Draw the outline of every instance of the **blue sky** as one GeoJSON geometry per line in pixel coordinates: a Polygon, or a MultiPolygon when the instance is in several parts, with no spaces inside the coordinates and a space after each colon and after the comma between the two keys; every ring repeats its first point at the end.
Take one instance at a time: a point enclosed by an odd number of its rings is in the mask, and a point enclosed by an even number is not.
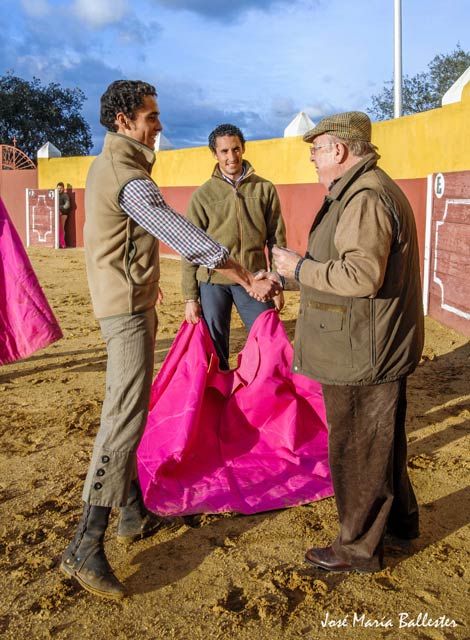
{"type": "MultiPolygon", "coordinates": [[[[221,122],[231,122],[241,127],[247,139],[280,138],[286,126],[300,110],[306,111],[314,121],[334,112],[371,107],[371,96],[379,92],[393,76],[393,0],[239,0],[232,2],[215,0],[1,0],[0,76],[9,70],[29,81],[34,75],[44,83],[57,82],[66,87],[80,87],[87,97],[83,112],[92,129],[95,154],[100,149],[104,133],[99,121],[99,98],[111,81],[124,78],[144,80],[156,85],[165,135],[177,148],[204,145],[211,130],[221,122]]],[[[403,74],[412,75],[425,70],[435,54],[452,52],[458,43],[465,51],[470,49],[470,0],[402,0],[403,74]]]]}

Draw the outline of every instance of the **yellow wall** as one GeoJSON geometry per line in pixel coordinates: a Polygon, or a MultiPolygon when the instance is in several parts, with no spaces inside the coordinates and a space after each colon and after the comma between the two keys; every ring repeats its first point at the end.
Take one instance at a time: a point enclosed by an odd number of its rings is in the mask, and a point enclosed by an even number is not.
{"type": "Polygon", "coordinates": [[[90,156],[86,157],[70,157],[46,159],[42,158],[38,158],[38,189],[45,189],[55,188],[56,184],[60,181],[64,182],[64,185],[70,184],[73,189],[77,189],[84,188],[87,174],[93,157],[90,156]]]}
{"type": "Polygon", "coordinates": [[[381,157],[380,166],[394,178],[417,178],[424,177],[431,173],[470,170],[470,97],[467,91],[460,102],[436,109],[393,120],[373,124],[372,141],[378,146],[381,157]]]}
{"type": "MultiPolygon", "coordinates": [[[[277,184],[295,184],[316,181],[315,173],[309,162],[308,146],[304,143],[300,137],[254,141],[246,143],[245,158],[252,163],[257,173],[277,184]]],[[[215,165],[215,161],[208,147],[200,147],[192,149],[183,149],[176,151],[165,151],[157,154],[157,160],[154,170],[154,177],[159,185],[175,187],[180,186],[198,186],[209,178],[215,165]]]]}
{"type": "MultiPolygon", "coordinates": [[[[463,92],[461,102],[410,116],[372,124],[372,141],[378,146],[381,157],[380,166],[396,179],[424,177],[431,173],[465,170],[470,169],[470,82],[463,92]]],[[[309,161],[309,145],[303,142],[301,136],[248,142],[245,156],[253,165],[259,174],[277,184],[297,184],[317,182],[316,173],[313,166],[309,161]]],[[[215,162],[207,146],[194,148],[158,152],[152,176],[161,187],[198,186],[209,177],[215,162]]],[[[59,181],[71,184],[74,189],[83,188],[92,157],[74,157],[70,158],[38,159],[38,188],[49,188],[59,181]]]]}

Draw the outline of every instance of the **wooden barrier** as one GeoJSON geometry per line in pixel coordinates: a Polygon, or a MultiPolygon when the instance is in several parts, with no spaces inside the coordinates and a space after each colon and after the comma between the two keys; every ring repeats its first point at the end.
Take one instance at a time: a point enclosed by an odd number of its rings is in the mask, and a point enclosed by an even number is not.
{"type": "Polygon", "coordinates": [[[426,246],[425,267],[427,287],[425,289],[425,307],[428,313],[442,323],[470,337],[470,171],[430,175],[428,182],[428,215],[426,233],[426,246]]]}
{"type": "Polygon", "coordinates": [[[59,218],[58,191],[54,189],[49,190],[39,189],[26,189],[26,246],[37,246],[55,248],[59,248],[59,218]]]}

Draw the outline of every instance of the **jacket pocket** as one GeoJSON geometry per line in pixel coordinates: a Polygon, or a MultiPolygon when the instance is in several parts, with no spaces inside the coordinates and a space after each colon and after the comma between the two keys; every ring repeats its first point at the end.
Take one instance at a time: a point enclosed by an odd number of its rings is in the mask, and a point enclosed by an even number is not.
{"type": "Polygon", "coordinates": [[[125,272],[128,278],[128,279],[132,281],[131,274],[131,269],[132,263],[135,257],[137,250],[135,243],[132,238],[128,238],[126,246],[125,257],[125,272]]]}
{"type": "Polygon", "coordinates": [[[132,238],[128,238],[126,246],[124,269],[128,280],[131,284],[139,286],[147,286],[158,282],[159,278],[159,272],[158,265],[155,260],[156,256],[156,245],[154,241],[139,246],[137,242],[132,238]]]}
{"type": "Polygon", "coordinates": [[[341,378],[340,370],[345,367],[352,368],[352,355],[349,331],[349,309],[347,305],[334,305],[309,301],[303,309],[301,324],[302,328],[300,337],[302,366],[315,369],[319,366],[323,375],[332,379],[341,378]]]}
{"type": "Polygon", "coordinates": [[[344,326],[347,309],[346,305],[333,305],[309,301],[307,304],[307,310],[308,314],[314,322],[317,330],[321,333],[335,332],[342,331],[344,326]]]}

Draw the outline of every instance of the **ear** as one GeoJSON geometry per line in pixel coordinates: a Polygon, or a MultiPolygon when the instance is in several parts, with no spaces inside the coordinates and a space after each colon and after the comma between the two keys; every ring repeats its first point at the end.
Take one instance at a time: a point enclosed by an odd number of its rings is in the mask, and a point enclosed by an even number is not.
{"type": "Polygon", "coordinates": [[[348,148],[343,144],[339,142],[335,142],[337,143],[334,143],[334,157],[335,161],[337,164],[341,164],[347,159],[349,152],[348,153],[348,148]]]}
{"type": "Polygon", "coordinates": [[[127,116],[122,112],[118,112],[115,119],[115,123],[118,129],[118,131],[123,131],[129,128],[128,120],[129,120],[127,116]]]}

